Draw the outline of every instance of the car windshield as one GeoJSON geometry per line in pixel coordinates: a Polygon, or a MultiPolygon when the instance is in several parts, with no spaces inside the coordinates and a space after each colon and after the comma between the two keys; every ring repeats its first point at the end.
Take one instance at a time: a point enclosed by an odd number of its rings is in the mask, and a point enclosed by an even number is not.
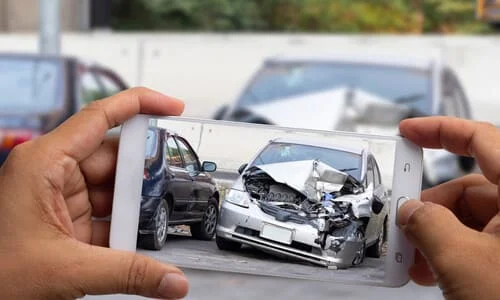
{"type": "Polygon", "coordinates": [[[432,96],[431,75],[429,71],[414,69],[377,65],[337,63],[267,63],[258,73],[251,83],[241,96],[238,102],[238,106],[248,106],[267,103],[290,97],[298,96],[343,87],[349,87],[365,91],[394,102],[404,103],[422,112],[428,112],[432,106],[432,96]]]}
{"type": "Polygon", "coordinates": [[[360,182],[362,162],[361,155],[340,150],[306,145],[286,143],[271,143],[265,148],[253,162],[250,166],[256,166],[260,165],[285,162],[307,160],[318,160],[340,171],[347,173],[360,182]]]}
{"type": "Polygon", "coordinates": [[[60,62],[53,60],[47,60],[27,58],[4,57],[0,57],[0,112],[10,114],[41,113],[49,112],[59,107],[62,102],[63,92],[61,86],[60,62]]]}
{"type": "Polygon", "coordinates": [[[145,158],[151,158],[156,156],[158,139],[157,138],[157,131],[156,131],[152,129],[148,129],[146,140],[146,149],[145,158]]]}

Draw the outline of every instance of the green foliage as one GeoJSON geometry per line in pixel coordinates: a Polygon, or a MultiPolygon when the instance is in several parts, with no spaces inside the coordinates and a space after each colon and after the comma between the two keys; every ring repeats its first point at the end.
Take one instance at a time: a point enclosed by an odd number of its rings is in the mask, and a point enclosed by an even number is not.
{"type": "Polygon", "coordinates": [[[475,19],[475,1],[471,0],[113,0],[113,28],[117,30],[164,30],[215,31],[276,31],[299,32],[364,32],[371,33],[442,32],[486,32],[487,27],[475,19]]]}

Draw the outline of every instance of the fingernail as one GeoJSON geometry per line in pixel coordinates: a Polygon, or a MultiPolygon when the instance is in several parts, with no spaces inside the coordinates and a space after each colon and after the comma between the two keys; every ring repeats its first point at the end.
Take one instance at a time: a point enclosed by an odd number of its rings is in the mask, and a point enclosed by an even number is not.
{"type": "Polygon", "coordinates": [[[401,226],[405,226],[408,222],[408,221],[415,211],[425,204],[424,203],[420,201],[416,200],[410,200],[408,201],[402,205],[398,212],[398,225],[401,226]]]}
{"type": "Polygon", "coordinates": [[[162,279],[159,285],[158,289],[158,293],[161,298],[168,299],[177,299],[182,298],[186,295],[188,288],[188,280],[184,275],[176,273],[167,273],[162,279]]]}

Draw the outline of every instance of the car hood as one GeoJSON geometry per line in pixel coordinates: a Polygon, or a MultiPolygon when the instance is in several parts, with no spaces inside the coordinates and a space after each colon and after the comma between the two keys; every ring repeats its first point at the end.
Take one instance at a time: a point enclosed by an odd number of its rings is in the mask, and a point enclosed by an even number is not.
{"type": "MultiPolygon", "coordinates": [[[[409,109],[407,105],[395,104],[388,100],[360,89],[352,89],[346,86],[315,93],[311,93],[299,96],[280,99],[269,103],[245,106],[244,109],[254,114],[262,117],[275,125],[296,128],[304,128],[320,130],[346,130],[345,125],[348,121],[359,123],[381,124],[386,123],[390,124],[394,127],[409,113],[409,109]]],[[[348,127],[347,130],[353,130],[348,127]]]]}
{"type": "Polygon", "coordinates": [[[263,171],[275,181],[287,185],[310,199],[315,199],[319,201],[320,195],[316,192],[319,190],[326,192],[333,192],[341,189],[349,175],[331,167],[320,161],[314,160],[305,160],[301,161],[297,161],[259,165],[253,166],[263,171]]]}

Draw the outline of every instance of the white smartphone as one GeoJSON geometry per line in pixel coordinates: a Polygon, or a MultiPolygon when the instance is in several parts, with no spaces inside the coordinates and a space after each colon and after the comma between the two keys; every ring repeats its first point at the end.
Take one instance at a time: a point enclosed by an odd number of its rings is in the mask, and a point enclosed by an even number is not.
{"type": "Polygon", "coordinates": [[[242,123],[174,117],[139,115],[125,123],[121,130],[111,222],[110,247],[139,252],[180,267],[324,281],[340,283],[397,287],[408,283],[408,269],[414,261],[414,249],[406,240],[396,224],[397,208],[409,199],[420,199],[422,173],[422,150],[404,138],[397,136],[380,136],[340,132],[311,130],[242,123]]]}

